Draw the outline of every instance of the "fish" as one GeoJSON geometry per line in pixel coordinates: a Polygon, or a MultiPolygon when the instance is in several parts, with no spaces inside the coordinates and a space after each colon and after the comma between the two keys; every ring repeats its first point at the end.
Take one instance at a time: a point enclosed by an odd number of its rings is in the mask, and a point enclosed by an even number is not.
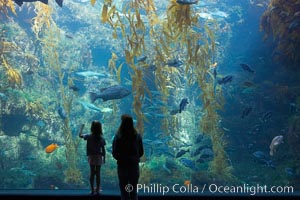
{"type": "Polygon", "coordinates": [[[106,107],[104,108],[100,108],[101,110],[101,112],[105,113],[109,113],[113,111],[113,109],[106,107]]]}
{"type": "Polygon", "coordinates": [[[197,15],[201,18],[209,20],[212,20],[213,18],[213,16],[209,13],[202,12],[197,14],[197,15]]]}
{"type": "Polygon", "coordinates": [[[266,154],[261,151],[256,151],[252,154],[255,158],[262,159],[266,159],[267,158],[266,154]]]}
{"type": "Polygon", "coordinates": [[[284,169],[285,173],[289,176],[293,176],[295,173],[293,169],[288,167],[284,169]]]}
{"type": "Polygon", "coordinates": [[[185,180],[183,184],[187,187],[190,185],[191,185],[191,181],[189,180],[185,180]]]}
{"type": "Polygon", "coordinates": [[[61,118],[62,119],[66,119],[67,115],[66,117],[66,113],[63,107],[59,106],[57,110],[59,115],[61,118]]]}
{"type": "Polygon", "coordinates": [[[175,157],[178,158],[182,156],[191,150],[188,149],[188,150],[181,149],[179,152],[178,151],[175,157]]]}
{"type": "Polygon", "coordinates": [[[79,72],[74,73],[80,76],[87,77],[85,78],[90,77],[97,76],[102,77],[106,77],[106,74],[102,73],[95,72],[91,71],[82,71],[80,72],[79,72]]]}
{"type": "Polygon", "coordinates": [[[213,76],[216,81],[217,75],[217,71],[215,67],[213,71],[213,76]]]}
{"type": "Polygon", "coordinates": [[[176,0],[176,3],[183,5],[188,5],[197,4],[198,2],[198,0],[176,0]]]}
{"type": "Polygon", "coordinates": [[[193,152],[193,156],[196,156],[200,154],[204,149],[209,148],[211,148],[207,145],[204,145],[199,147],[193,152]]]}
{"type": "Polygon", "coordinates": [[[271,168],[275,169],[275,166],[272,160],[268,159],[267,155],[261,151],[257,151],[252,154],[255,158],[257,162],[267,166],[267,167],[271,167],[271,168]]]}
{"type": "Polygon", "coordinates": [[[224,84],[231,82],[232,82],[233,76],[232,75],[228,75],[222,78],[223,79],[218,80],[218,84],[221,84],[219,85],[224,84]]]}
{"type": "Polygon", "coordinates": [[[74,85],[70,86],[69,85],[69,89],[74,90],[72,91],[76,92],[80,91],[80,88],[78,86],[74,85]]]}
{"type": "Polygon", "coordinates": [[[187,98],[183,98],[180,103],[179,108],[179,113],[181,113],[183,111],[187,104],[189,104],[188,99],[187,98]]]}
{"type": "Polygon", "coordinates": [[[265,5],[261,3],[256,4],[257,7],[264,7],[265,5]]]}
{"type": "Polygon", "coordinates": [[[279,136],[276,136],[273,138],[271,143],[269,147],[270,149],[270,156],[273,156],[276,151],[277,147],[281,144],[283,143],[283,136],[281,135],[277,135],[279,136]]]}
{"type": "Polygon", "coordinates": [[[171,67],[180,67],[183,63],[183,62],[176,58],[174,59],[168,60],[166,64],[167,65],[171,67]]]}
{"type": "Polygon", "coordinates": [[[289,16],[291,14],[289,12],[285,11],[282,10],[279,14],[280,17],[284,18],[289,16]]]}
{"type": "Polygon", "coordinates": [[[300,23],[298,20],[294,20],[289,24],[288,29],[292,30],[298,27],[300,23]]]}
{"type": "Polygon", "coordinates": [[[257,87],[256,86],[253,82],[249,81],[245,81],[245,83],[244,81],[242,85],[247,88],[253,87],[257,87]]]}
{"type": "Polygon", "coordinates": [[[175,109],[175,110],[170,111],[170,115],[177,115],[175,114],[179,113],[179,109],[175,109]]]}
{"type": "Polygon", "coordinates": [[[201,134],[200,134],[196,137],[195,141],[195,145],[196,144],[200,143],[203,139],[205,137],[201,134]]]}
{"type": "Polygon", "coordinates": [[[296,17],[300,16],[300,11],[298,11],[294,13],[295,18],[296,17]]]}
{"type": "Polygon", "coordinates": [[[208,67],[211,69],[215,69],[217,67],[218,63],[216,62],[212,64],[208,67]]]}
{"type": "Polygon", "coordinates": [[[231,131],[230,130],[229,128],[223,127],[222,128],[223,130],[227,132],[231,131]]]}
{"type": "Polygon", "coordinates": [[[154,64],[150,64],[148,67],[149,70],[153,72],[157,69],[156,65],[154,64]]]}
{"type": "Polygon", "coordinates": [[[113,109],[106,107],[102,108],[104,107],[98,107],[95,105],[91,103],[84,101],[80,101],[79,99],[78,103],[79,103],[86,109],[93,111],[105,113],[109,113],[113,111],[113,109]]]}
{"type": "Polygon", "coordinates": [[[194,170],[196,169],[195,163],[191,160],[186,158],[181,158],[180,161],[183,165],[194,170]]]}
{"type": "Polygon", "coordinates": [[[100,91],[100,93],[90,92],[90,98],[92,102],[92,103],[99,98],[100,98],[104,101],[106,101],[116,99],[121,99],[131,94],[131,91],[123,86],[121,85],[114,85],[106,88],[102,88],[100,91]]]}
{"type": "Polygon", "coordinates": [[[267,122],[272,116],[272,111],[267,111],[267,112],[263,114],[262,120],[263,122],[267,122]]]}
{"type": "Polygon", "coordinates": [[[252,110],[252,107],[247,107],[242,111],[242,115],[241,118],[243,119],[247,116],[249,115],[252,110]]]}
{"type": "Polygon", "coordinates": [[[275,166],[272,160],[266,160],[265,164],[266,166],[271,168],[274,169],[275,169],[275,166]]]}
{"type": "Polygon", "coordinates": [[[31,75],[35,73],[35,71],[31,68],[33,67],[29,67],[24,70],[24,74],[29,75],[31,75]]]}
{"type": "Polygon", "coordinates": [[[59,146],[57,144],[53,143],[49,145],[45,148],[45,152],[47,153],[51,153],[55,151],[59,146]]]}
{"type": "Polygon", "coordinates": [[[226,18],[230,15],[228,13],[218,10],[214,10],[216,11],[209,12],[205,12],[197,13],[197,15],[201,18],[208,20],[211,20],[216,18],[217,19],[221,19],[226,18]]]}
{"type": "Polygon", "coordinates": [[[101,109],[96,106],[93,104],[88,102],[82,101],[79,100],[78,103],[80,103],[84,108],[92,111],[101,112],[101,109]]]}
{"type": "MultiPolygon", "coordinates": [[[[48,4],[48,0],[14,0],[17,5],[21,7],[24,2],[34,2],[38,1],[44,3],[44,4],[48,4]]],[[[62,7],[63,1],[64,0],[55,0],[57,4],[61,7],[62,7]]]]}
{"type": "Polygon", "coordinates": [[[200,158],[204,158],[205,159],[210,158],[214,156],[214,153],[212,149],[210,148],[204,148],[201,152],[200,158]]]}
{"type": "Polygon", "coordinates": [[[211,15],[216,17],[219,18],[226,18],[230,15],[225,12],[218,10],[215,11],[211,12],[211,15]]]}
{"type": "Polygon", "coordinates": [[[71,39],[75,38],[74,37],[71,33],[65,33],[65,37],[71,39]]]}
{"type": "Polygon", "coordinates": [[[250,72],[251,73],[255,73],[255,69],[254,71],[248,64],[242,63],[239,65],[246,71],[250,72]]]}
{"type": "Polygon", "coordinates": [[[136,58],[137,62],[145,62],[145,61],[147,58],[147,56],[141,56],[136,58]]]}

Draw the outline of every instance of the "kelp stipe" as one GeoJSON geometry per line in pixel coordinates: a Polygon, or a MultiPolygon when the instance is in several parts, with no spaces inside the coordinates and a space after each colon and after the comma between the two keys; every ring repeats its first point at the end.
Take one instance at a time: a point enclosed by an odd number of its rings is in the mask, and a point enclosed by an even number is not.
{"type": "Polygon", "coordinates": [[[77,148],[79,143],[79,139],[73,139],[70,124],[70,120],[71,108],[74,96],[74,93],[68,93],[65,88],[63,81],[65,74],[62,69],[63,64],[60,59],[59,53],[60,37],[59,29],[53,20],[51,15],[52,11],[50,7],[41,3],[36,3],[35,6],[36,6],[35,11],[37,15],[34,19],[33,27],[32,28],[37,38],[41,45],[44,64],[48,73],[54,75],[58,76],[58,83],[53,83],[53,90],[57,90],[57,86],[59,93],[57,99],[57,106],[60,106],[65,112],[65,117],[61,119],[62,121],[62,127],[65,145],[65,153],[67,164],[67,168],[64,172],[65,178],[65,182],[71,184],[79,185],[83,184],[81,172],[77,166],[77,148]]]}

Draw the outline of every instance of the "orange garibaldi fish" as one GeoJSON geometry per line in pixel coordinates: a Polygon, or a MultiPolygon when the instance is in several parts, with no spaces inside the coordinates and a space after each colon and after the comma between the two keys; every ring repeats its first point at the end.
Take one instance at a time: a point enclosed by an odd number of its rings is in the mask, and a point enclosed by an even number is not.
{"type": "Polygon", "coordinates": [[[49,145],[45,148],[45,152],[47,153],[51,153],[57,149],[58,147],[58,145],[54,143],[53,143],[49,145]]]}

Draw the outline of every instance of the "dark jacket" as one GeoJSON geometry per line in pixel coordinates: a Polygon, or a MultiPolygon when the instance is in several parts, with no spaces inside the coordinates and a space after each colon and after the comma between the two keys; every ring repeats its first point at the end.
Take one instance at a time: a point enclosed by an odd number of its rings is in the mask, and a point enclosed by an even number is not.
{"type": "Polygon", "coordinates": [[[87,156],[94,155],[100,155],[104,156],[105,154],[105,149],[104,147],[106,144],[105,140],[102,137],[98,138],[96,137],[92,134],[88,134],[83,136],[84,139],[87,140],[87,146],[86,144],[87,150],[87,156]]]}
{"type": "Polygon", "coordinates": [[[117,164],[125,165],[138,164],[140,161],[140,157],[142,157],[144,153],[143,143],[142,140],[141,135],[137,134],[133,137],[129,138],[125,137],[121,137],[117,134],[114,138],[112,148],[112,153],[113,157],[117,160],[117,164]]]}

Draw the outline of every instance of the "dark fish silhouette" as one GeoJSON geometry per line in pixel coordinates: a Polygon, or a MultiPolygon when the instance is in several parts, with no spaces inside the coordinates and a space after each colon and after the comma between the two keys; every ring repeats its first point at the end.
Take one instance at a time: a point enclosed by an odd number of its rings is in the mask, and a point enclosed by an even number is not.
{"type": "Polygon", "coordinates": [[[228,75],[222,78],[223,79],[218,80],[218,84],[221,84],[219,85],[224,84],[231,82],[233,78],[233,76],[232,75],[228,75]]]}
{"type": "Polygon", "coordinates": [[[170,115],[175,115],[180,112],[179,111],[177,108],[176,110],[172,110],[170,113],[170,115]]]}
{"type": "Polygon", "coordinates": [[[187,150],[181,149],[176,155],[175,157],[178,158],[184,155],[185,154],[190,151],[189,149],[187,150]]]}
{"type": "Polygon", "coordinates": [[[246,81],[244,82],[243,82],[242,86],[245,87],[252,88],[256,87],[255,83],[254,83],[250,81],[246,81]]]}
{"type": "Polygon", "coordinates": [[[196,170],[196,167],[194,161],[191,160],[186,158],[181,158],[180,161],[180,163],[187,167],[192,169],[195,170],[196,170]]]}
{"type": "Polygon", "coordinates": [[[266,111],[268,112],[264,113],[262,118],[263,122],[266,122],[271,118],[273,113],[271,112],[273,111],[266,111]]]}
{"type": "Polygon", "coordinates": [[[184,109],[187,104],[189,104],[188,99],[187,98],[183,98],[180,103],[179,108],[180,109],[175,109],[171,111],[170,110],[170,115],[176,115],[177,113],[181,113],[184,109]]]}
{"type": "Polygon", "coordinates": [[[242,63],[239,65],[246,71],[250,72],[251,73],[255,73],[255,69],[254,71],[248,64],[242,63]]]}
{"type": "Polygon", "coordinates": [[[168,60],[166,64],[167,65],[170,67],[180,67],[183,63],[183,62],[176,58],[174,59],[168,60]]]}
{"type": "MultiPolygon", "coordinates": [[[[39,1],[45,4],[48,4],[48,0],[14,0],[16,3],[17,4],[20,6],[22,6],[23,2],[34,2],[39,1]]],[[[57,4],[61,7],[62,7],[63,1],[64,0],[55,0],[57,4]]]]}
{"type": "Polygon", "coordinates": [[[115,99],[119,99],[123,98],[127,96],[131,93],[131,91],[121,85],[115,85],[106,88],[102,88],[99,93],[90,92],[90,98],[92,102],[99,98],[103,99],[103,101],[111,100],[115,99]]]}
{"type": "Polygon", "coordinates": [[[187,98],[183,98],[180,103],[179,108],[179,113],[181,113],[184,109],[187,104],[189,104],[188,99],[187,98]]]}
{"type": "Polygon", "coordinates": [[[195,144],[197,144],[201,142],[203,140],[204,136],[201,134],[199,135],[198,135],[195,141],[195,144]]]}
{"type": "Polygon", "coordinates": [[[58,110],[58,113],[61,118],[62,119],[66,119],[66,113],[63,107],[59,106],[57,112],[58,110]]]}
{"type": "Polygon", "coordinates": [[[70,89],[76,92],[80,91],[80,88],[78,86],[74,85],[70,86],[69,85],[69,89],[70,89]]]}
{"type": "Polygon", "coordinates": [[[217,71],[215,67],[214,69],[213,72],[213,76],[215,80],[217,76],[217,71]]]}
{"type": "Polygon", "coordinates": [[[177,0],[176,2],[179,4],[186,5],[197,4],[198,2],[198,0],[177,0]]]}
{"type": "Polygon", "coordinates": [[[256,162],[264,165],[271,168],[275,169],[275,166],[272,160],[269,158],[268,157],[266,154],[261,151],[257,151],[252,154],[255,158],[255,160],[256,162]]]}
{"type": "Polygon", "coordinates": [[[243,110],[241,118],[243,119],[244,118],[249,115],[252,110],[252,107],[247,107],[243,110]]]}
{"type": "Polygon", "coordinates": [[[288,167],[284,169],[285,173],[290,176],[293,176],[295,173],[293,169],[288,167]]]}

